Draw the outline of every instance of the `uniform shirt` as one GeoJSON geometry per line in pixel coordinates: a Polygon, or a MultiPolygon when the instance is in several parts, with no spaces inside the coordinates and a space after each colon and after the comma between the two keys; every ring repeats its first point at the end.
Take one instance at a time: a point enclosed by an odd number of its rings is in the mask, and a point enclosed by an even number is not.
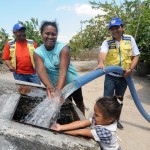
{"type": "MultiPolygon", "coordinates": [[[[21,74],[31,74],[35,73],[35,69],[33,67],[33,65],[32,65],[30,56],[29,51],[27,45],[27,41],[25,40],[23,41],[16,41],[16,73],[21,74]]],[[[10,47],[8,42],[6,42],[6,45],[5,45],[2,57],[3,60],[11,60],[10,55],[10,51],[9,49],[10,47]]],[[[37,45],[34,41],[34,47],[37,48],[37,45]]]]}
{"type": "MultiPolygon", "coordinates": [[[[133,56],[136,56],[140,54],[139,50],[136,43],[134,39],[131,35],[127,35],[131,37],[131,42],[132,52],[133,56]]],[[[107,40],[105,40],[100,47],[99,51],[100,49],[100,52],[104,52],[107,53],[109,49],[109,46],[107,40]]],[[[120,43],[121,42],[115,41],[117,46],[119,47],[120,43]]]]}
{"type": "MultiPolygon", "coordinates": [[[[134,38],[130,35],[127,36],[131,37],[131,42],[132,52],[133,56],[136,56],[140,54],[139,50],[136,43],[134,38]]],[[[107,40],[105,40],[102,44],[99,49],[101,53],[102,52],[103,52],[107,54],[109,49],[109,46],[107,40]]],[[[120,46],[120,42],[116,41],[115,42],[117,47],[119,48],[120,46]]],[[[115,76],[120,77],[122,76],[113,73],[109,73],[109,74],[115,76]]]]}

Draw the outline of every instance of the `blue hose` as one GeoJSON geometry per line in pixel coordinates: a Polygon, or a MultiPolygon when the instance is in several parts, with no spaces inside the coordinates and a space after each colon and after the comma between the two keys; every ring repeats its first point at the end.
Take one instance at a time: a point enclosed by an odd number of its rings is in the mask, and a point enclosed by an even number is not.
{"type": "MultiPolygon", "coordinates": [[[[116,72],[122,74],[124,73],[124,71],[121,67],[117,66],[110,66],[106,67],[105,72],[104,73],[102,69],[92,70],[94,71],[90,72],[87,74],[80,77],[76,80],[78,83],[78,88],[79,88],[84,85],[93,80],[105,74],[112,72],[116,72]]],[[[131,93],[133,99],[139,111],[145,119],[149,122],[150,122],[150,118],[149,114],[145,111],[139,99],[137,94],[132,80],[130,76],[129,75],[126,79],[127,83],[131,93]]]]}

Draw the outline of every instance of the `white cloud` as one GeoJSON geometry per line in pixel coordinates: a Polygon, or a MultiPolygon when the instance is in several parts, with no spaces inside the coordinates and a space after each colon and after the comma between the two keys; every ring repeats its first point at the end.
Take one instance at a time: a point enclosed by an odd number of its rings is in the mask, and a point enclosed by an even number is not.
{"type": "Polygon", "coordinates": [[[58,39],[56,40],[67,43],[70,41],[68,40],[72,40],[70,39],[78,33],[79,32],[73,32],[72,34],[64,35],[65,34],[60,34],[58,35],[58,39]]]}
{"type": "Polygon", "coordinates": [[[58,7],[57,6],[56,11],[73,11],[73,7],[69,6],[60,6],[62,7],[58,7]]]}
{"type": "Polygon", "coordinates": [[[80,15],[84,15],[93,16],[93,17],[99,14],[100,15],[104,15],[105,13],[105,12],[99,9],[98,10],[94,9],[91,8],[91,5],[85,4],[76,4],[75,7],[75,12],[80,15]]]}
{"type": "MultiPolygon", "coordinates": [[[[79,19],[79,22],[75,22],[77,23],[73,24],[74,28],[74,31],[68,33],[67,28],[65,28],[63,32],[61,32],[58,36],[58,41],[67,42],[65,43],[69,42],[69,41],[73,36],[77,34],[77,31],[81,30],[81,27],[80,20],[83,20],[79,18],[82,17],[86,19],[88,18],[92,18],[99,14],[104,16],[105,12],[99,9],[97,10],[91,8],[91,5],[85,4],[76,4],[72,6],[70,5],[65,5],[58,7],[57,7],[56,11],[59,11],[57,12],[62,13],[62,11],[71,12],[69,13],[73,12],[77,15],[73,16],[76,17],[79,19]],[[65,35],[64,33],[65,31],[65,35]]],[[[82,24],[82,29],[84,28],[84,24],[82,24]]]]}
{"type": "Polygon", "coordinates": [[[58,41],[59,41],[63,42],[68,43],[71,38],[71,37],[64,35],[58,35],[58,41]]]}
{"type": "Polygon", "coordinates": [[[76,14],[81,15],[85,15],[93,17],[99,14],[100,15],[104,15],[105,13],[105,12],[99,9],[97,10],[91,8],[91,5],[85,4],[76,4],[73,6],[69,6],[65,5],[67,6],[62,6],[57,8],[56,11],[74,11],[76,14]]]}

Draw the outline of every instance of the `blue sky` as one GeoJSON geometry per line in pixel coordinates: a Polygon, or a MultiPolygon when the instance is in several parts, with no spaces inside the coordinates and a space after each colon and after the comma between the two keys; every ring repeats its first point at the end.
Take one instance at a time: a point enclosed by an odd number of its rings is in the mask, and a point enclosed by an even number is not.
{"type": "MultiPolygon", "coordinates": [[[[12,31],[13,25],[19,21],[30,21],[31,18],[38,18],[39,22],[40,25],[42,21],[47,20],[51,20],[51,21],[56,19],[59,25],[59,33],[58,40],[64,41],[66,42],[74,35],[79,31],[80,31],[81,26],[80,21],[83,20],[87,20],[93,17],[98,13],[102,13],[103,12],[97,10],[97,11],[91,9],[91,5],[90,5],[88,0],[21,0],[2,0],[1,2],[0,17],[0,28],[4,28],[5,29],[7,33],[12,34],[12,31]]],[[[105,2],[105,0],[100,0],[101,2],[105,2]]],[[[94,1],[99,2],[99,0],[94,1]]]]}

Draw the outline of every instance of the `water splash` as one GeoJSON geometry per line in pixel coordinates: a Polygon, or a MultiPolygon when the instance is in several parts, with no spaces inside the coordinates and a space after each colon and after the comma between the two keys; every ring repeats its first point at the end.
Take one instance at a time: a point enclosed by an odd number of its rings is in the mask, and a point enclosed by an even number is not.
{"type": "Polygon", "coordinates": [[[57,116],[63,103],[64,103],[66,98],[76,90],[80,87],[78,82],[76,81],[74,81],[64,87],[60,92],[55,94],[56,95],[51,98],[46,98],[40,103],[27,115],[23,121],[23,122],[34,125],[42,127],[49,128],[49,126],[57,121],[57,116]]]}
{"type": "Polygon", "coordinates": [[[79,82],[75,80],[73,81],[64,87],[60,92],[60,94],[63,98],[64,99],[65,99],[75,91],[79,88],[80,88],[79,82]]]}

